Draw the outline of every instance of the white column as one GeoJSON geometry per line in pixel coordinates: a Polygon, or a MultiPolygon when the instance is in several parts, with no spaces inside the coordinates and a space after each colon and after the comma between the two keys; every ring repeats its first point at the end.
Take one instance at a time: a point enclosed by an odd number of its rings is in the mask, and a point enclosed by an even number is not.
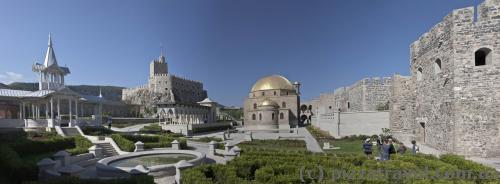
{"type": "Polygon", "coordinates": [[[23,101],[22,104],[22,118],[25,119],[27,118],[25,118],[26,116],[25,108],[25,104],[23,101]]]}
{"type": "Polygon", "coordinates": [[[31,103],[31,110],[30,115],[32,119],[36,119],[34,117],[35,112],[34,114],[35,110],[34,104],[31,103]]]}
{"type": "Polygon", "coordinates": [[[75,112],[76,118],[74,119],[78,120],[78,100],[75,100],[75,112]]]}
{"type": "Polygon", "coordinates": [[[69,120],[71,124],[72,118],[72,102],[71,101],[73,100],[69,99],[68,98],[69,108],[69,120]]]}
{"type": "Polygon", "coordinates": [[[50,119],[48,118],[49,110],[48,112],[49,106],[47,101],[45,104],[45,119],[50,119]]]}
{"type": "Polygon", "coordinates": [[[61,119],[60,114],[60,100],[58,97],[57,102],[57,114],[58,118],[56,118],[60,120],[61,119]]]}
{"type": "Polygon", "coordinates": [[[54,115],[53,110],[53,98],[50,98],[50,119],[53,119],[54,115]]]}
{"type": "Polygon", "coordinates": [[[20,101],[19,105],[19,109],[18,114],[19,112],[18,116],[18,119],[22,119],[22,104],[20,101]]]}

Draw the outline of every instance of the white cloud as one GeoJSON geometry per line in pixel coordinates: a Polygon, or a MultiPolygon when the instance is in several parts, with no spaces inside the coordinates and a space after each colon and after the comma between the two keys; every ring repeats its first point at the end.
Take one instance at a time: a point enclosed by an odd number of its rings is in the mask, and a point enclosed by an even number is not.
{"type": "Polygon", "coordinates": [[[14,82],[20,82],[24,80],[24,76],[21,74],[13,72],[5,72],[4,74],[0,73],[0,82],[6,84],[8,84],[14,82]]]}

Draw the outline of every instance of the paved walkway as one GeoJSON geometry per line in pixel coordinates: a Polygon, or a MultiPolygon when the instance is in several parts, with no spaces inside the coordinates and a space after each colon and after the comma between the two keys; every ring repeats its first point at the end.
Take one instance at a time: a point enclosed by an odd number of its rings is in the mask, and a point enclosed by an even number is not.
{"type": "MultiPolygon", "coordinates": [[[[490,158],[472,157],[466,157],[466,159],[485,165],[497,169],[495,170],[500,171],[500,158],[498,157],[494,158],[490,158]]],[[[442,153],[439,151],[431,147],[424,144],[419,144],[420,150],[421,153],[430,154],[437,156],[438,156],[444,153],[442,153]]],[[[413,146],[412,145],[411,142],[404,142],[405,145],[409,147],[413,146]]]]}
{"type": "Polygon", "coordinates": [[[490,167],[494,168],[498,171],[500,171],[500,158],[485,158],[473,157],[469,157],[465,159],[468,159],[477,162],[490,167]]]}
{"type": "Polygon", "coordinates": [[[312,152],[323,152],[322,148],[320,147],[317,141],[308,131],[305,127],[302,127],[298,128],[298,134],[304,136],[304,141],[305,139],[307,149],[312,152]]]}
{"type": "Polygon", "coordinates": [[[136,132],[138,131],[145,126],[147,126],[153,124],[157,124],[155,123],[148,123],[146,124],[140,124],[127,127],[122,128],[112,127],[111,126],[111,130],[118,132],[136,132]]]}

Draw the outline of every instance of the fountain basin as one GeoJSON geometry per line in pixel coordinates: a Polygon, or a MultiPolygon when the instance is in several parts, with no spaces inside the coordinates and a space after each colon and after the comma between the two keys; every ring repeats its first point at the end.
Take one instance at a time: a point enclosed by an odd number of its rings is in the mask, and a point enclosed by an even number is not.
{"type": "Polygon", "coordinates": [[[175,164],[181,160],[185,160],[190,163],[196,166],[204,162],[206,156],[204,153],[188,150],[154,150],[152,151],[145,151],[113,156],[99,160],[96,166],[96,170],[99,176],[106,177],[126,177],[134,173],[134,168],[139,165],[143,165],[149,170],[148,174],[156,177],[171,176],[175,175],[175,164]]]}

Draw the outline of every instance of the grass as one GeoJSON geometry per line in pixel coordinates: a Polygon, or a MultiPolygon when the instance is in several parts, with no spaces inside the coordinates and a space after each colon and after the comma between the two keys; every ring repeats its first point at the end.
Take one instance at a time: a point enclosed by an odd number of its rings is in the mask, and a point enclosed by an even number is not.
{"type": "Polygon", "coordinates": [[[263,150],[280,151],[307,151],[305,141],[297,140],[254,140],[250,142],[244,142],[237,145],[243,149],[259,149],[263,150]]]}
{"type": "MultiPolygon", "coordinates": [[[[320,129],[312,126],[308,126],[307,129],[319,143],[322,148],[323,144],[327,142],[330,143],[330,146],[335,147],[340,147],[340,149],[323,150],[327,153],[349,153],[364,154],[364,152],[362,146],[364,142],[368,136],[357,136],[345,137],[340,139],[336,139],[330,135],[327,131],[320,130],[320,129]]],[[[373,157],[378,155],[378,151],[377,146],[373,146],[372,148],[372,152],[373,157]]],[[[374,140],[373,138],[372,141],[374,140]]]]}

